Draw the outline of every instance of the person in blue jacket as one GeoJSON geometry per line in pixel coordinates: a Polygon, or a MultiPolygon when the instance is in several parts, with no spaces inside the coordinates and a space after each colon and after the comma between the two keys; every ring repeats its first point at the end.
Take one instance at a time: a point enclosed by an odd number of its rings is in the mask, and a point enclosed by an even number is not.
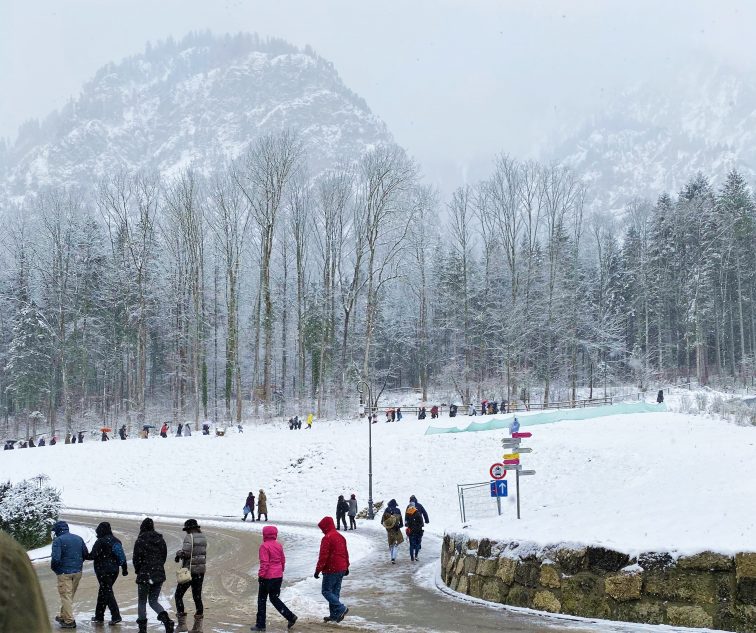
{"type": "Polygon", "coordinates": [[[105,607],[109,608],[111,616],[110,625],[115,625],[122,621],[117,601],[113,592],[113,585],[118,578],[119,568],[123,576],[128,576],[127,562],[121,541],[114,536],[109,522],[101,522],[96,529],[97,539],[87,559],[94,561],[94,569],[99,585],[98,594],[93,623],[104,623],[105,607]]]}
{"type": "Polygon", "coordinates": [[[411,495],[410,499],[410,503],[414,503],[417,511],[421,513],[425,524],[427,524],[430,522],[429,519],[428,514],[423,505],[419,503],[415,495],[411,495]]]}
{"type": "Polygon", "coordinates": [[[61,601],[61,607],[60,614],[55,618],[62,628],[76,628],[76,624],[73,614],[73,600],[81,578],[83,563],[89,554],[86,544],[80,536],[70,533],[68,524],[64,521],[58,521],[52,526],[55,537],[52,544],[51,569],[57,576],[57,586],[61,601]]]}

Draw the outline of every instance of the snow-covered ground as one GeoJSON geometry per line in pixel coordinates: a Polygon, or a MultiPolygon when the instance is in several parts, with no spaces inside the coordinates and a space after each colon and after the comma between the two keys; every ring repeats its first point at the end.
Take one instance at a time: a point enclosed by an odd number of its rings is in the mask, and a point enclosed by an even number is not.
{"type": "MultiPolygon", "coordinates": [[[[566,541],[600,544],[631,553],[648,550],[670,550],[684,553],[709,549],[730,552],[756,549],[756,428],[737,426],[711,417],[673,413],[646,413],[577,421],[566,421],[532,427],[533,438],[522,442],[534,452],[522,455],[523,465],[538,474],[522,479],[522,520],[516,521],[513,495],[504,500],[502,517],[496,517],[496,505],[484,488],[476,499],[468,495],[468,529],[488,536],[550,543],[566,541]]],[[[16,481],[45,471],[61,491],[66,506],[154,514],[240,516],[247,492],[264,488],[267,494],[270,519],[314,522],[335,511],[337,495],[356,493],[361,508],[366,506],[368,491],[368,424],[364,421],[316,421],[312,430],[290,431],[285,424],[246,425],[244,434],[101,442],[10,451],[0,454],[0,478],[16,481]]],[[[431,515],[430,531],[460,528],[457,484],[488,481],[488,467],[503,456],[500,440],[508,434],[505,430],[424,436],[428,424],[408,415],[399,423],[373,425],[374,500],[397,499],[402,509],[415,493],[431,515]]]]}

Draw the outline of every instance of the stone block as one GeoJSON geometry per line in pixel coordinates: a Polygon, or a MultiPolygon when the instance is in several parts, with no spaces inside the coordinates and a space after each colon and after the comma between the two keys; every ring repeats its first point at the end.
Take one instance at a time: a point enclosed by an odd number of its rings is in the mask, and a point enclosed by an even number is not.
{"type": "Polygon", "coordinates": [[[464,575],[459,577],[456,589],[457,592],[464,594],[468,594],[468,576],[464,575]]]}
{"type": "Polygon", "coordinates": [[[588,547],[586,552],[588,569],[612,572],[618,571],[629,564],[631,558],[626,554],[601,547],[588,547]]]}
{"type": "Polygon", "coordinates": [[[468,595],[477,598],[483,598],[483,578],[477,575],[473,575],[468,577],[468,595]]]}
{"type": "Polygon", "coordinates": [[[507,597],[507,604],[521,607],[532,608],[533,606],[532,602],[533,598],[533,590],[515,584],[509,591],[507,597]]]}
{"type": "Polygon", "coordinates": [[[452,555],[447,557],[445,564],[442,564],[442,566],[446,571],[450,571],[454,570],[457,563],[456,555],[452,555]]]}
{"type": "Polygon", "coordinates": [[[622,574],[618,575],[610,576],[605,579],[605,592],[612,598],[621,602],[640,600],[641,596],[642,578],[642,574],[622,574]]]}
{"type": "Polygon", "coordinates": [[[617,603],[615,613],[616,619],[629,622],[656,624],[663,624],[665,620],[665,609],[662,603],[647,599],[640,601],[617,603]]]}
{"type": "Polygon", "coordinates": [[[696,555],[680,557],[677,562],[677,567],[681,569],[687,569],[699,571],[731,571],[734,566],[734,557],[728,556],[709,551],[695,554],[696,555]]]}
{"type": "Polygon", "coordinates": [[[561,609],[561,604],[554,594],[549,591],[537,591],[533,599],[533,609],[554,613],[559,613],[561,609]]]}
{"type": "Polygon", "coordinates": [[[667,601],[693,603],[698,605],[715,603],[717,594],[717,581],[713,574],[706,572],[683,571],[672,568],[665,572],[647,572],[644,576],[643,593],[657,597],[667,601]]]}
{"type": "Polygon", "coordinates": [[[493,558],[479,558],[478,560],[477,569],[476,573],[481,576],[488,577],[495,576],[498,568],[498,559],[493,558]]]}
{"type": "Polygon", "coordinates": [[[653,570],[662,571],[674,566],[675,562],[671,555],[665,552],[660,553],[656,552],[644,552],[638,558],[638,563],[645,571],[653,570]]]}
{"type": "Polygon", "coordinates": [[[747,579],[756,580],[756,553],[738,553],[735,557],[736,576],[737,580],[747,579]]]}
{"type": "Polygon", "coordinates": [[[516,566],[514,577],[515,582],[521,585],[531,588],[537,588],[540,574],[540,566],[534,562],[524,562],[520,561],[516,566]]]}
{"type": "Polygon", "coordinates": [[[561,579],[559,571],[554,565],[549,564],[545,564],[541,566],[539,578],[539,584],[543,587],[557,589],[561,586],[561,579]]]}
{"type": "Polygon", "coordinates": [[[478,560],[475,555],[467,554],[464,559],[464,573],[471,574],[476,572],[478,560]]]}
{"type": "Polygon", "coordinates": [[[498,559],[498,566],[496,574],[496,577],[503,581],[507,585],[511,585],[514,581],[515,571],[517,564],[516,560],[509,558],[503,557],[498,559]]]}
{"type": "Polygon", "coordinates": [[[700,606],[668,606],[667,611],[667,624],[674,626],[680,626],[698,628],[711,628],[713,625],[713,617],[709,614],[700,606]]]}
{"type": "Polygon", "coordinates": [[[464,573],[465,562],[465,558],[463,555],[459,555],[455,564],[454,573],[459,576],[464,573]]]}
{"type": "Polygon", "coordinates": [[[741,579],[737,581],[736,590],[736,598],[739,603],[756,606],[756,580],[752,579],[741,579]]]}
{"type": "Polygon", "coordinates": [[[465,547],[468,552],[471,551],[475,551],[477,554],[477,550],[479,546],[479,541],[476,539],[471,539],[466,542],[465,547]]]}
{"type": "Polygon", "coordinates": [[[499,579],[493,578],[484,581],[483,586],[483,593],[482,598],[487,601],[505,604],[509,590],[499,579]]]}
{"type": "Polygon", "coordinates": [[[491,541],[488,539],[482,539],[479,544],[477,549],[477,553],[478,557],[487,558],[491,556],[491,541]]]}
{"type": "Polygon", "coordinates": [[[603,579],[590,572],[581,572],[581,573],[562,579],[561,596],[562,613],[566,613],[583,617],[589,617],[610,618],[610,610],[605,592],[603,579]]]}
{"type": "Polygon", "coordinates": [[[560,549],[555,553],[554,558],[564,572],[571,575],[576,574],[586,569],[587,563],[586,548],[580,549],[560,549]]]}
{"type": "Polygon", "coordinates": [[[736,622],[735,631],[745,631],[749,632],[756,631],[756,607],[749,605],[738,605],[735,610],[736,616],[736,622]]]}

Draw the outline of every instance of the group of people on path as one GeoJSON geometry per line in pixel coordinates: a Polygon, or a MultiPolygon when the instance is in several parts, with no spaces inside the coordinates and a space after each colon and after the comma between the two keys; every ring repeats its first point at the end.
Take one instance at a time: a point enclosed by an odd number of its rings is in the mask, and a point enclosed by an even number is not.
{"type": "MultiPolygon", "coordinates": [[[[81,537],[70,532],[66,521],[58,521],[52,526],[55,537],[52,545],[51,568],[56,575],[61,608],[55,619],[63,629],[75,629],[76,625],[73,613],[73,601],[81,578],[84,560],[92,560],[99,587],[95,611],[91,621],[96,625],[104,625],[106,607],[110,612],[110,625],[116,625],[123,621],[112,587],[120,574],[128,577],[128,564],[121,541],[114,535],[109,522],[101,522],[96,529],[97,539],[90,552],[81,537]]],[[[139,633],[147,633],[147,603],[157,615],[157,619],[164,625],[166,633],[173,633],[177,626],[159,601],[162,585],[166,581],[165,564],[167,557],[167,547],[163,535],[154,530],[154,521],[145,517],[140,526],[140,530],[133,549],[132,560],[137,588],[137,621],[139,633]]],[[[204,614],[202,598],[202,587],[206,568],[207,540],[196,520],[189,519],[184,522],[185,535],[181,549],[175,553],[174,560],[188,570],[186,582],[178,582],[174,595],[179,632],[202,633],[204,614]],[[191,588],[195,611],[192,629],[188,629],[183,596],[191,588]]]]}
{"type": "Polygon", "coordinates": [[[403,527],[409,541],[410,561],[417,562],[421,548],[425,525],[429,523],[428,514],[423,505],[419,503],[415,495],[411,495],[410,499],[403,518],[395,498],[389,501],[381,519],[381,523],[386,530],[391,563],[395,565],[399,546],[404,542],[403,527]]]}
{"type": "Polygon", "coordinates": [[[357,528],[356,521],[356,516],[358,512],[358,503],[356,499],[356,495],[352,493],[349,500],[345,500],[344,495],[339,495],[337,502],[336,519],[337,530],[340,530],[341,525],[343,525],[345,532],[347,529],[353,530],[357,528]],[[350,526],[347,528],[346,523],[346,517],[349,517],[350,526]]]}
{"type": "MultiPolygon", "coordinates": [[[[288,425],[290,430],[302,430],[302,421],[297,414],[288,420],[288,425]]],[[[306,419],[306,429],[311,429],[313,424],[314,414],[309,412],[306,419]]]]}
{"type": "Polygon", "coordinates": [[[256,500],[253,492],[249,492],[244,504],[242,521],[246,521],[247,516],[251,513],[252,521],[260,521],[262,516],[264,516],[267,523],[268,519],[267,506],[267,498],[263,489],[259,489],[257,501],[257,519],[255,519],[255,504],[256,500]]]}

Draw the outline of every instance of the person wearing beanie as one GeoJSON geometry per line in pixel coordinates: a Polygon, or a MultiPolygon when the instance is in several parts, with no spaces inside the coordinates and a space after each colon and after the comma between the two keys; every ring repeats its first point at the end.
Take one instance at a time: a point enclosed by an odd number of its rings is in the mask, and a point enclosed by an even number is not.
{"type": "Polygon", "coordinates": [[[422,542],[424,521],[421,513],[414,502],[410,502],[406,510],[405,517],[405,522],[409,543],[410,558],[413,563],[417,561],[422,542]]]}
{"type": "Polygon", "coordinates": [[[181,549],[177,551],[174,558],[175,562],[183,561],[182,566],[189,569],[191,576],[191,582],[177,585],[174,597],[176,606],[178,624],[177,633],[189,631],[193,633],[202,633],[204,614],[202,598],[202,590],[206,566],[207,540],[200,527],[195,519],[188,519],[184,524],[183,531],[186,532],[181,549]],[[192,596],[195,607],[195,611],[193,627],[189,630],[186,625],[187,615],[185,611],[183,599],[185,593],[191,586],[192,596]]]}
{"type": "Polygon", "coordinates": [[[164,566],[167,558],[167,546],[161,534],[155,531],[153,519],[145,517],[140,526],[140,532],[134,546],[132,561],[135,573],[138,590],[138,614],[137,623],[139,627],[139,633],[147,633],[147,617],[146,608],[147,602],[157,615],[157,619],[164,624],[166,633],[174,633],[175,624],[170,618],[167,612],[159,602],[161,588],[166,579],[164,566]]]}
{"type": "Polygon", "coordinates": [[[96,529],[97,539],[87,559],[94,561],[94,570],[99,586],[95,612],[92,623],[104,623],[105,607],[109,609],[111,617],[110,624],[115,625],[122,621],[118,604],[113,591],[113,586],[118,577],[119,569],[124,577],[128,575],[128,568],[126,558],[121,541],[113,535],[111,526],[109,522],[101,522],[96,529]]]}
{"type": "Polygon", "coordinates": [[[414,494],[412,494],[409,500],[410,503],[414,503],[417,510],[422,514],[423,520],[426,525],[430,523],[429,519],[428,514],[423,505],[419,502],[414,494]]]}
{"type": "Polygon", "coordinates": [[[55,617],[61,628],[76,628],[76,623],[73,616],[73,602],[82,574],[83,561],[90,556],[86,545],[80,536],[70,533],[68,524],[64,521],[56,521],[52,527],[55,537],[52,543],[51,564],[51,569],[57,576],[57,586],[61,601],[60,615],[55,617]]]}

